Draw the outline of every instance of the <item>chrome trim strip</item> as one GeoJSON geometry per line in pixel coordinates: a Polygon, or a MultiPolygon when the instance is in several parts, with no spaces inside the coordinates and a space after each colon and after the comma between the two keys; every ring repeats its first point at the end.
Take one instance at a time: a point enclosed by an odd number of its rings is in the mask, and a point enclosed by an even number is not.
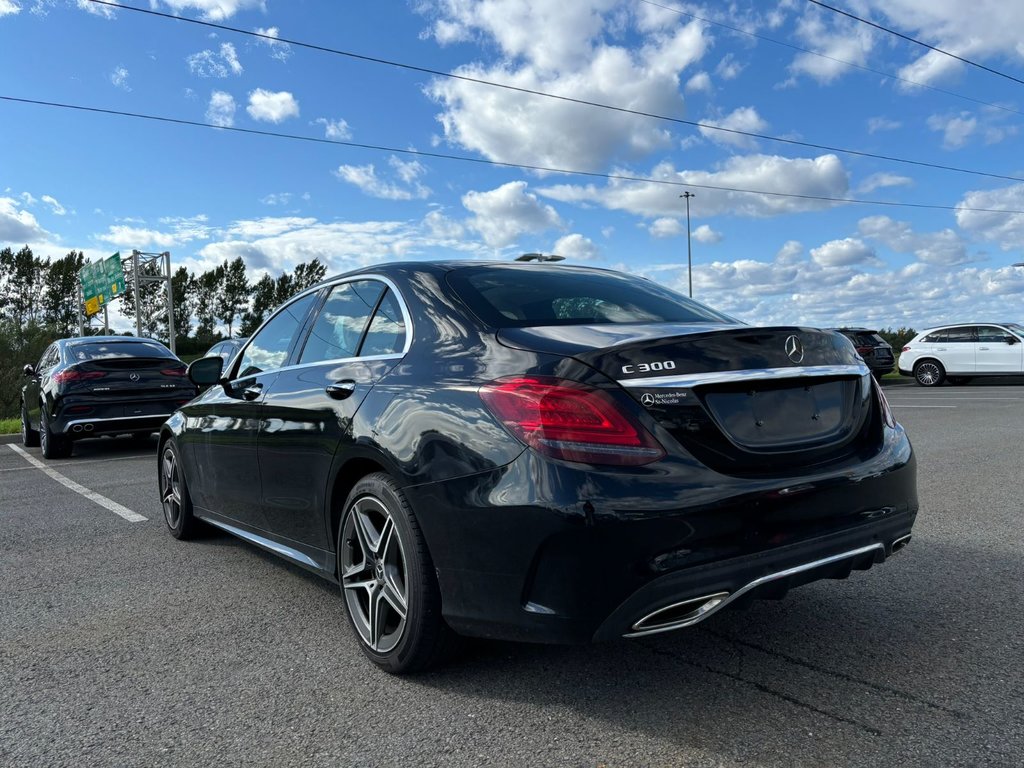
{"type": "Polygon", "coordinates": [[[160,419],[165,421],[172,415],[173,411],[166,414],[142,414],[130,417],[85,418],[72,420],[67,422],[65,428],[65,433],[77,425],[95,424],[124,421],[138,421],[148,419],[160,419]]]}
{"type": "Polygon", "coordinates": [[[317,570],[321,570],[320,566],[313,560],[299,551],[253,533],[205,516],[195,515],[205,522],[220,528],[244,540],[294,561],[311,567],[317,570]]]}
{"type": "Polygon", "coordinates": [[[689,388],[701,385],[790,378],[819,377],[846,375],[870,376],[870,369],[865,365],[851,365],[842,365],[803,366],[706,372],[671,376],[662,376],[633,379],[621,379],[616,382],[626,388],[689,388]]]}
{"type": "MultiPolygon", "coordinates": [[[[873,552],[881,552],[884,558],[885,550],[883,543],[875,543],[866,546],[793,567],[755,579],[707,610],[690,619],[686,619],[661,627],[624,634],[623,637],[632,638],[656,634],[690,626],[700,622],[717,612],[733,601],[750,591],[765,584],[842,560],[873,552]]],[[[665,606],[649,614],[634,624],[635,626],[644,620],[670,606],[665,606]]],[[[683,601],[677,604],[684,604],[692,601],[683,601]]]]}

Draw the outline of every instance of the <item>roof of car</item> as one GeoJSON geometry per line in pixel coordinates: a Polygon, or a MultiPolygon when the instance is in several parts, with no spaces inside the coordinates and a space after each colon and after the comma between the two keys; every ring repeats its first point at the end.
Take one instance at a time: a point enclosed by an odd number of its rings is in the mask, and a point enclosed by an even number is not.
{"type": "Polygon", "coordinates": [[[165,347],[160,341],[146,337],[115,335],[98,335],[96,336],[74,337],[56,340],[59,343],[70,345],[89,343],[133,342],[146,342],[158,344],[165,347]]]}
{"type": "Polygon", "coordinates": [[[970,327],[982,325],[993,325],[997,326],[1016,325],[1018,324],[1012,321],[974,321],[972,322],[950,323],[932,326],[922,330],[920,334],[928,333],[934,331],[950,328],[963,327],[970,327]]]}

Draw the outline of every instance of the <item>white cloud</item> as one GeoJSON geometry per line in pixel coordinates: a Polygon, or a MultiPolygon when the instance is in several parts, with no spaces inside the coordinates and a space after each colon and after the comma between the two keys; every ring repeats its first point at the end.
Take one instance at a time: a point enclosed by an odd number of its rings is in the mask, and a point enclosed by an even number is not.
{"type": "Polygon", "coordinates": [[[855,70],[841,62],[849,62],[862,66],[866,64],[873,46],[874,38],[871,29],[857,22],[823,10],[815,10],[801,15],[796,25],[796,35],[808,48],[825,56],[818,56],[806,53],[798,53],[789,67],[793,76],[806,75],[822,83],[829,83],[855,70]]]}
{"type": "Polygon", "coordinates": [[[344,165],[339,166],[335,173],[340,179],[357,187],[370,196],[384,199],[397,200],[426,199],[432,191],[418,180],[427,170],[419,161],[404,161],[392,155],[388,162],[399,183],[387,181],[379,177],[374,165],[370,164],[362,166],[344,165]]]}
{"type": "Polygon", "coordinates": [[[188,10],[200,11],[203,20],[222,21],[228,19],[241,10],[254,9],[266,12],[266,0],[162,0],[163,4],[178,13],[188,10]]]}
{"type": "Polygon", "coordinates": [[[284,193],[272,193],[265,196],[259,201],[263,204],[273,206],[280,205],[287,205],[291,200],[294,194],[286,192],[284,193]]]}
{"type": "Polygon", "coordinates": [[[0,0],[0,17],[16,14],[20,12],[21,8],[19,4],[13,0],[0,0]]]}
{"type": "Polygon", "coordinates": [[[859,233],[864,237],[876,240],[897,253],[913,253],[920,262],[949,266],[961,264],[967,261],[966,244],[958,234],[949,228],[933,233],[915,233],[908,222],[897,222],[886,216],[880,215],[861,219],[858,225],[859,233]]]}
{"type": "MultiPolygon", "coordinates": [[[[741,131],[751,133],[764,133],[769,126],[767,122],[762,119],[753,106],[738,108],[721,120],[705,119],[703,123],[725,129],[729,131],[741,131]]],[[[757,145],[755,139],[744,135],[702,127],[698,129],[702,135],[716,143],[745,148],[749,148],[757,145]]]]}
{"type": "MultiPolygon", "coordinates": [[[[811,159],[760,155],[734,156],[712,171],[679,171],[670,163],[661,163],[648,174],[650,178],[696,185],[704,185],[823,197],[835,197],[847,194],[849,185],[847,172],[838,158],[830,154],[811,159]]],[[[624,210],[646,218],[679,216],[682,207],[680,187],[612,179],[603,188],[592,185],[557,185],[539,189],[538,194],[563,202],[596,203],[613,210],[624,210]]],[[[696,196],[690,205],[702,217],[724,214],[763,217],[829,208],[837,204],[826,201],[696,188],[696,196]]]]}
{"type": "Polygon", "coordinates": [[[165,226],[165,230],[141,226],[130,226],[125,224],[111,225],[107,232],[96,235],[96,239],[128,251],[147,247],[170,248],[194,241],[208,239],[214,230],[208,226],[205,214],[192,217],[165,217],[160,219],[159,223],[165,226]]]}
{"type": "Polygon", "coordinates": [[[247,109],[248,114],[255,120],[278,123],[292,117],[299,117],[299,106],[293,95],[287,91],[273,92],[261,88],[257,88],[249,94],[249,105],[247,109]]]}
{"type": "Polygon", "coordinates": [[[859,239],[853,238],[846,238],[839,240],[833,240],[811,250],[811,258],[818,264],[826,267],[849,266],[871,262],[876,259],[874,250],[859,239]]]}
{"type": "Polygon", "coordinates": [[[966,194],[959,205],[956,214],[958,226],[983,240],[997,243],[1002,250],[1024,253],[1024,213],[1009,214],[992,212],[963,210],[960,206],[996,210],[1009,210],[1024,211],[1024,184],[1018,184],[1007,187],[990,190],[971,191],[966,194]]]}
{"type": "Polygon", "coordinates": [[[219,51],[215,51],[207,49],[190,55],[185,59],[192,73],[200,77],[225,78],[232,74],[237,76],[242,74],[243,67],[238,59],[234,45],[228,42],[221,44],[219,51]]]}
{"type": "MultiPolygon", "coordinates": [[[[619,0],[579,3],[550,0],[528,3],[517,0],[495,0],[481,4],[444,0],[431,30],[440,43],[477,38],[497,44],[501,63],[464,65],[456,70],[457,74],[659,114],[682,114],[680,74],[703,56],[708,43],[701,22],[644,27],[639,16],[609,13],[619,0]],[[641,43],[631,48],[610,44],[607,39],[617,39],[629,31],[641,34],[641,43]]],[[[439,118],[447,141],[495,160],[588,170],[602,169],[615,157],[632,158],[672,144],[671,132],[650,119],[459,81],[439,78],[429,83],[425,92],[443,108],[439,118]]]]}
{"type": "Polygon", "coordinates": [[[21,208],[16,200],[10,197],[0,197],[0,247],[9,246],[13,248],[17,246],[44,240],[50,237],[49,233],[41,227],[35,217],[29,212],[21,208]]]}
{"type": "Polygon", "coordinates": [[[206,113],[206,118],[208,122],[220,127],[232,127],[234,124],[234,119],[237,107],[236,103],[232,95],[226,92],[213,90],[206,113]]]}
{"type": "Polygon", "coordinates": [[[793,240],[788,240],[777,253],[775,259],[776,263],[783,265],[790,265],[796,263],[802,258],[803,252],[803,245],[799,241],[793,240]]]}
{"type": "Polygon", "coordinates": [[[465,229],[462,224],[445,216],[440,210],[435,209],[430,211],[424,218],[424,223],[432,236],[439,239],[460,239],[464,237],[465,229]]]}
{"type": "Polygon", "coordinates": [[[660,239],[679,236],[685,233],[685,228],[679,219],[668,217],[660,217],[651,223],[648,229],[649,234],[653,237],[660,239]]]}
{"type": "MultiPolygon", "coordinates": [[[[115,17],[115,10],[109,6],[93,3],[88,0],[76,0],[76,4],[79,9],[84,10],[92,14],[106,18],[111,19],[115,17]]],[[[34,13],[39,8],[41,4],[40,0],[36,0],[37,4],[36,9],[32,9],[34,13]]]]}
{"type": "Polygon", "coordinates": [[[575,261],[592,259],[599,254],[599,249],[591,240],[578,233],[574,233],[565,236],[556,241],[553,247],[552,253],[564,256],[568,259],[575,261]]]}
{"type": "Polygon", "coordinates": [[[955,149],[963,146],[978,127],[978,120],[968,112],[962,112],[957,115],[932,115],[927,118],[927,126],[934,131],[943,133],[943,146],[947,149],[955,149]]]}
{"type": "Polygon", "coordinates": [[[534,194],[528,192],[526,182],[516,181],[486,192],[471,191],[462,197],[462,204],[475,216],[467,222],[469,227],[479,232],[488,246],[500,248],[514,244],[521,235],[563,227],[562,221],[553,207],[541,203],[534,194]]]}
{"type": "Polygon", "coordinates": [[[707,72],[702,71],[692,76],[687,82],[684,89],[689,93],[708,92],[712,91],[712,85],[710,77],[707,72]]]}
{"type": "Polygon", "coordinates": [[[51,207],[52,211],[55,215],[62,216],[66,215],[66,209],[53,197],[49,195],[43,195],[40,199],[51,207]]]}
{"type": "Polygon", "coordinates": [[[867,123],[868,133],[872,134],[884,131],[890,131],[899,129],[903,124],[899,121],[894,120],[881,116],[876,116],[868,119],[867,123]]]}
{"type": "Polygon", "coordinates": [[[915,183],[911,178],[890,173],[882,172],[873,174],[862,181],[857,188],[858,192],[863,193],[869,193],[877,189],[904,186],[910,186],[915,183]]]}
{"type": "Polygon", "coordinates": [[[724,56],[719,62],[715,70],[717,75],[724,80],[732,80],[738,77],[742,72],[745,67],[735,60],[735,56],[731,53],[724,56]]]}
{"type": "Polygon", "coordinates": [[[350,139],[352,135],[349,124],[343,119],[332,120],[327,118],[318,118],[313,122],[324,127],[325,138],[338,141],[342,141],[350,139]]]}
{"type": "Polygon", "coordinates": [[[129,71],[122,65],[118,65],[111,73],[109,77],[110,81],[113,85],[126,91],[130,91],[132,90],[128,82],[130,75],[129,71]]]}
{"type": "Polygon", "coordinates": [[[279,61],[284,62],[290,58],[292,51],[290,45],[277,40],[280,35],[278,27],[260,28],[258,27],[254,30],[257,34],[265,37],[258,38],[260,43],[267,46],[271,49],[271,57],[279,61]]]}
{"type": "Polygon", "coordinates": [[[721,242],[723,235],[719,232],[713,229],[708,225],[704,224],[696,228],[692,233],[692,239],[705,244],[715,244],[721,242]]]}

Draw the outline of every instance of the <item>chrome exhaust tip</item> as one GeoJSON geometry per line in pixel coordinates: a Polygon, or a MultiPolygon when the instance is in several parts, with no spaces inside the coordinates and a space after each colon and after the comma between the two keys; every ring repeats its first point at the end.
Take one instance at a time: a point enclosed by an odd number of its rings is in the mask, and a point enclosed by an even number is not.
{"type": "Polygon", "coordinates": [[[76,424],[72,426],[72,431],[77,433],[82,431],[83,427],[81,424],[76,424]]]}
{"type": "Polygon", "coordinates": [[[911,533],[898,538],[893,541],[890,548],[890,556],[904,549],[909,543],[912,537],[911,533]]]}
{"type": "Polygon", "coordinates": [[[689,626],[700,621],[716,610],[729,596],[729,592],[720,592],[668,605],[645,616],[632,625],[631,632],[624,636],[628,638],[637,637],[669,631],[689,626]]]}
{"type": "Polygon", "coordinates": [[[91,424],[87,424],[83,427],[86,432],[90,432],[94,430],[94,425],[90,423],[91,424]]]}

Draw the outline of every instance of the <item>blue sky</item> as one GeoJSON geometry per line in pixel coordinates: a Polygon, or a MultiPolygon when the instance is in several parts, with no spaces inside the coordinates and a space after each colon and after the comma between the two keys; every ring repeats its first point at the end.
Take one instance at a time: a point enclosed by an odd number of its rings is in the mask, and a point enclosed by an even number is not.
{"type": "MultiPolygon", "coordinates": [[[[1024,182],[951,172],[756,139],[441,77],[76,0],[0,0],[1,95],[484,160],[787,194],[952,206],[956,211],[877,206],[691,188],[695,297],[751,323],[861,324],[921,327],[950,320],[1024,319],[1024,247],[1024,182]]],[[[231,257],[243,256],[253,279],[319,257],[333,273],[392,259],[509,258],[528,251],[557,252],[578,262],[639,272],[686,292],[686,221],[682,187],[517,169],[410,154],[271,138],[0,101],[0,247],[29,244],[41,255],[61,256],[73,247],[97,258],[119,250],[171,251],[175,263],[200,271],[231,257]]],[[[470,0],[351,2],[311,0],[137,0],[142,7],[411,65],[654,114],[829,146],[1024,178],[1024,86],[895,38],[802,0],[678,3],[667,0],[470,0]]],[[[1024,4],[990,0],[835,0],[841,7],[1017,78],[1024,78],[1024,4]]]]}

